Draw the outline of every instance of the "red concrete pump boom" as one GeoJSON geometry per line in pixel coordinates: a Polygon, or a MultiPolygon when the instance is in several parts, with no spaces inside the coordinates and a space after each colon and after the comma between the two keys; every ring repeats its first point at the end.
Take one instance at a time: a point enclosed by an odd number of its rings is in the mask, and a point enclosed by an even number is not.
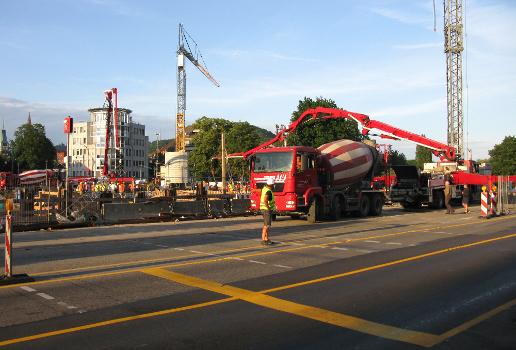
{"type": "Polygon", "coordinates": [[[269,146],[278,141],[282,141],[285,137],[287,133],[293,132],[301,124],[312,119],[339,119],[341,118],[355,120],[362,128],[362,135],[368,135],[372,130],[376,130],[380,132],[377,136],[384,138],[398,140],[406,140],[431,149],[434,155],[439,157],[443,161],[456,161],[456,151],[454,147],[439,142],[414,133],[409,132],[379,121],[370,119],[367,115],[334,108],[317,107],[317,108],[308,109],[302,113],[300,117],[289,125],[286,129],[282,129],[274,138],[242,154],[243,158],[246,159],[257,151],[269,146]]]}
{"type": "Polygon", "coordinates": [[[105,100],[104,107],[107,108],[106,123],[106,132],[105,141],[104,160],[102,176],[107,176],[109,171],[109,166],[108,168],[109,161],[108,156],[111,138],[111,134],[112,116],[114,115],[115,143],[114,141],[116,150],[120,147],[118,125],[118,110],[117,101],[118,93],[117,88],[113,88],[104,92],[105,96],[105,100]],[[113,107],[113,96],[115,100],[115,104],[113,107]]]}

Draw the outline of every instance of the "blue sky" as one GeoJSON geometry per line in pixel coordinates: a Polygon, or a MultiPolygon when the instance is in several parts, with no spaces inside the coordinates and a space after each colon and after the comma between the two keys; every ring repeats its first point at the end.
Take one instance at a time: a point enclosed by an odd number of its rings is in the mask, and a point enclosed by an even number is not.
{"type": "MultiPolygon", "coordinates": [[[[173,136],[176,107],[176,58],[178,22],[182,22],[198,43],[210,72],[222,85],[217,89],[193,65],[187,64],[187,124],[204,115],[246,121],[271,130],[278,123],[287,123],[299,100],[306,96],[332,98],[342,108],[367,114],[381,121],[446,142],[446,77],[442,27],[442,2],[437,0],[437,32],[433,31],[433,1],[386,0],[346,1],[201,1],[47,0],[0,1],[0,118],[4,119],[9,138],[31,111],[33,121],[46,125],[48,136],[56,143],[64,141],[62,119],[69,114],[82,121],[88,117],[87,109],[101,105],[105,88],[118,87],[120,106],[132,109],[134,120],[145,124],[151,141],[157,131],[165,138],[173,136]]],[[[467,69],[464,73],[468,99],[465,104],[470,144],[475,159],[487,157],[487,151],[506,136],[515,134],[516,74],[516,40],[510,37],[516,33],[516,1],[466,0],[467,69]]],[[[413,158],[415,145],[395,141],[393,147],[413,158]]]]}

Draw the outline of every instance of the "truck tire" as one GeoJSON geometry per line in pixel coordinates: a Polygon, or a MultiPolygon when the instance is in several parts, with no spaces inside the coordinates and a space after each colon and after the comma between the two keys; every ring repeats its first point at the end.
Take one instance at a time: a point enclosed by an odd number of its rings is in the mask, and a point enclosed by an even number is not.
{"type": "Polygon", "coordinates": [[[319,198],[313,198],[311,202],[310,203],[309,208],[307,214],[307,221],[310,223],[316,223],[316,222],[321,220],[322,216],[322,204],[319,198]]]}
{"type": "Polygon", "coordinates": [[[331,206],[330,213],[330,218],[333,220],[339,220],[342,216],[342,200],[339,196],[335,196],[333,199],[331,206]]]}
{"type": "Polygon", "coordinates": [[[369,214],[370,206],[370,200],[369,196],[363,194],[361,199],[360,201],[359,208],[357,211],[353,212],[353,216],[358,217],[365,217],[369,214]]]}
{"type": "Polygon", "coordinates": [[[369,214],[373,216],[380,216],[382,213],[384,201],[383,196],[378,194],[374,194],[376,195],[373,195],[370,207],[369,214]]]}
{"type": "Polygon", "coordinates": [[[438,190],[439,191],[435,191],[433,198],[432,208],[439,209],[445,208],[443,207],[445,206],[444,199],[444,194],[442,191],[438,190]]]}
{"type": "Polygon", "coordinates": [[[291,219],[296,220],[300,218],[300,214],[292,214],[290,215],[291,219]]]}

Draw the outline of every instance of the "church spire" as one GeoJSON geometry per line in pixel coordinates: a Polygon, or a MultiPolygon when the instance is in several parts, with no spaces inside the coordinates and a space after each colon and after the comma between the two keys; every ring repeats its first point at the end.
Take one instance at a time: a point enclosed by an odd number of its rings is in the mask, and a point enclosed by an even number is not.
{"type": "Polygon", "coordinates": [[[28,117],[27,124],[32,125],[31,116],[30,112],[29,111],[28,117]]]}

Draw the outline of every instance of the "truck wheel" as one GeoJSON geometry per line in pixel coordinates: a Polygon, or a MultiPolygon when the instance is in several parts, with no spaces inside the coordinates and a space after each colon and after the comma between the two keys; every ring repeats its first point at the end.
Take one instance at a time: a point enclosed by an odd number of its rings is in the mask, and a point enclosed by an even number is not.
{"type": "Polygon", "coordinates": [[[296,220],[300,218],[300,214],[292,214],[290,215],[291,219],[296,220]]]}
{"type": "Polygon", "coordinates": [[[383,196],[378,195],[374,195],[372,199],[372,202],[370,208],[369,214],[373,216],[380,216],[382,212],[384,203],[383,196]]]}
{"type": "Polygon", "coordinates": [[[358,211],[354,212],[354,216],[361,217],[365,217],[369,214],[370,206],[370,198],[366,195],[362,195],[361,201],[360,202],[358,211]]]}
{"type": "Polygon", "coordinates": [[[307,221],[310,223],[315,223],[321,219],[322,215],[321,216],[322,207],[322,203],[317,198],[313,198],[311,202],[307,213],[307,221]]]}
{"type": "Polygon", "coordinates": [[[342,216],[342,201],[340,197],[334,197],[331,208],[330,213],[330,218],[333,220],[339,220],[342,216]]]}

